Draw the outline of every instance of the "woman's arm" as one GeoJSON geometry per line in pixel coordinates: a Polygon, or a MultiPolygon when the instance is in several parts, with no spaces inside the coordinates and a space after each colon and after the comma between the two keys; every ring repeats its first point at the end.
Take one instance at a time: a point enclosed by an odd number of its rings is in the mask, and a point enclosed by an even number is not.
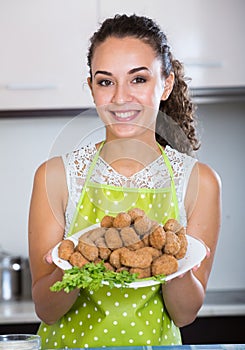
{"type": "Polygon", "coordinates": [[[172,319],[177,326],[182,327],[194,321],[200,308],[203,304],[208,280],[211,270],[213,262],[220,228],[221,218],[221,185],[220,180],[216,173],[209,167],[201,163],[197,163],[192,172],[191,178],[189,182],[186,201],[187,215],[187,233],[203,241],[210,250],[208,257],[202,262],[200,267],[194,273],[194,269],[188,272],[181,278],[176,278],[163,286],[163,295],[166,307],[172,319]]]}
{"type": "Polygon", "coordinates": [[[62,160],[58,157],[50,160],[39,167],[35,175],[29,215],[29,249],[30,263],[32,278],[32,295],[35,306],[36,312],[40,319],[48,324],[54,323],[67,312],[75,301],[79,291],[76,290],[68,294],[63,292],[55,293],[49,290],[50,286],[62,278],[63,272],[53,264],[48,264],[45,259],[46,254],[63,238],[65,222],[64,215],[68,196],[66,182],[65,172],[62,160]]]}

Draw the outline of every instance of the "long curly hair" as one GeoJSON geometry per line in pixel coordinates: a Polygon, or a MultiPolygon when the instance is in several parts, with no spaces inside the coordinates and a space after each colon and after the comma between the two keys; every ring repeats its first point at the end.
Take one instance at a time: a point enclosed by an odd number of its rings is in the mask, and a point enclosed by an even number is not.
{"type": "Polygon", "coordinates": [[[144,16],[138,16],[134,14],[129,16],[125,15],[116,15],[112,18],[108,18],[103,22],[98,31],[94,33],[90,40],[90,45],[87,57],[87,61],[90,71],[91,78],[92,78],[91,69],[91,63],[95,49],[109,37],[115,37],[119,38],[132,37],[139,39],[150,45],[156,54],[161,60],[162,64],[162,73],[164,78],[167,78],[172,71],[175,77],[173,89],[167,100],[160,102],[155,132],[156,140],[163,146],[169,145],[182,152],[189,154],[198,149],[200,146],[196,133],[195,107],[191,100],[187,83],[188,78],[185,78],[183,65],[173,57],[165,33],[161,30],[160,26],[151,19],[144,16]]]}

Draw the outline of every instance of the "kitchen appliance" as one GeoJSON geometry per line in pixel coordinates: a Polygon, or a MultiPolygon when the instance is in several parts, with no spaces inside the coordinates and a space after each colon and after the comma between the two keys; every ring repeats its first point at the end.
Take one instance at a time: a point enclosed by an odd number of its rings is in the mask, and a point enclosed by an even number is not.
{"type": "Polygon", "coordinates": [[[24,265],[25,260],[21,256],[13,255],[4,251],[0,247],[0,301],[19,300],[23,294],[22,281],[24,265]]]}

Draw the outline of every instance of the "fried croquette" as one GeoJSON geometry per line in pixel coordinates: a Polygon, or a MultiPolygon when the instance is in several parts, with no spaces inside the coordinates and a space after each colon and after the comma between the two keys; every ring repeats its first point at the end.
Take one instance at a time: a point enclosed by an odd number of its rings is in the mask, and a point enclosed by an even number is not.
{"type": "Polygon", "coordinates": [[[120,234],[116,228],[112,227],[110,228],[108,228],[105,233],[105,241],[109,249],[114,250],[122,247],[123,245],[122,238],[121,240],[120,234]]]}
{"type": "Polygon", "coordinates": [[[97,249],[99,249],[99,256],[102,260],[106,260],[110,257],[111,251],[109,248],[105,247],[101,247],[97,249]]]}
{"type": "Polygon", "coordinates": [[[124,246],[126,246],[126,247],[136,243],[139,242],[140,238],[135,231],[133,227],[123,227],[120,232],[121,238],[123,242],[124,246]]]}
{"type": "Polygon", "coordinates": [[[125,227],[130,226],[131,222],[131,217],[128,213],[122,212],[120,214],[119,212],[115,218],[114,217],[113,223],[113,227],[117,228],[121,228],[125,227]]]}
{"type": "Polygon", "coordinates": [[[73,267],[74,266],[81,268],[82,267],[89,262],[79,251],[77,251],[73,253],[70,258],[69,261],[73,267]]]}
{"type": "Polygon", "coordinates": [[[131,222],[133,223],[137,217],[142,216],[146,215],[145,214],[144,210],[138,208],[134,208],[130,210],[129,209],[128,213],[131,217],[131,222]]]}
{"type": "Polygon", "coordinates": [[[143,235],[147,233],[148,233],[152,226],[152,221],[145,215],[143,216],[139,216],[135,219],[134,223],[134,227],[136,231],[139,235],[143,235]]]}
{"type": "Polygon", "coordinates": [[[179,241],[180,245],[180,247],[179,251],[175,255],[176,259],[179,259],[177,260],[184,258],[185,254],[186,255],[188,244],[187,238],[185,233],[179,233],[178,236],[179,241]]]}
{"type": "Polygon", "coordinates": [[[145,247],[150,246],[149,239],[149,234],[144,234],[146,235],[141,236],[141,239],[144,244],[144,246],[147,246],[145,247]]]}
{"type": "Polygon", "coordinates": [[[58,255],[61,259],[68,260],[74,252],[75,245],[73,241],[67,239],[62,241],[58,248],[58,255]]]}
{"type": "Polygon", "coordinates": [[[166,234],[166,243],[164,247],[164,253],[168,254],[175,255],[177,254],[180,248],[180,243],[178,237],[175,233],[171,231],[167,231],[166,234]]]}
{"type": "Polygon", "coordinates": [[[164,247],[166,240],[166,234],[162,226],[158,225],[157,227],[153,229],[153,230],[149,235],[149,244],[153,247],[157,249],[161,249],[164,247]]]}
{"type": "Polygon", "coordinates": [[[126,249],[121,252],[120,254],[120,258],[121,264],[127,266],[131,267],[146,268],[150,266],[152,262],[152,256],[149,252],[143,251],[140,249],[136,251],[132,251],[126,248],[126,249]]]}
{"type": "Polygon", "coordinates": [[[102,228],[103,227],[108,228],[113,227],[113,225],[114,217],[107,215],[103,217],[100,224],[102,228]]]}
{"type": "Polygon", "coordinates": [[[90,261],[94,261],[97,257],[98,259],[99,252],[98,248],[95,246],[93,242],[90,243],[86,242],[82,241],[84,240],[79,240],[77,248],[80,253],[87,259],[90,261]]]}
{"type": "Polygon", "coordinates": [[[143,268],[145,269],[139,268],[130,268],[129,272],[132,274],[135,273],[137,274],[137,278],[139,278],[139,279],[151,277],[151,267],[147,267],[149,268],[143,268]]]}
{"type": "Polygon", "coordinates": [[[167,220],[167,221],[164,226],[164,230],[167,231],[171,231],[175,233],[180,230],[182,226],[180,224],[176,219],[171,219],[167,220]]]}
{"type": "Polygon", "coordinates": [[[141,252],[146,252],[151,254],[152,258],[152,260],[153,260],[158,257],[162,255],[162,254],[161,250],[148,246],[146,247],[141,248],[141,252]]]}
{"type": "Polygon", "coordinates": [[[158,258],[153,261],[151,269],[152,269],[152,275],[158,275],[162,274],[165,275],[169,275],[177,271],[178,269],[178,263],[177,259],[173,256],[168,254],[163,254],[158,258]]]}
{"type": "Polygon", "coordinates": [[[95,242],[94,242],[96,246],[97,248],[98,246],[99,252],[99,257],[103,260],[107,260],[109,257],[111,253],[111,250],[107,247],[104,237],[101,237],[97,238],[95,242]]]}
{"type": "Polygon", "coordinates": [[[179,231],[176,232],[177,235],[182,234],[186,234],[186,228],[182,226],[179,231]]]}
{"type": "Polygon", "coordinates": [[[107,230],[103,227],[99,227],[97,228],[96,228],[90,231],[90,233],[88,237],[90,239],[94,242],[99,238],[104,236],[104,235],[106,231],[107,230]]]}
{"type": "Polygon", "coordinates": [[[121,252],[126,249],[128,248],[123,247],[118,249],[117,249],[113,251],[112,252],[110,255],[109,260],[110,264],[116,268],[118,269],[122,267],[121,260],[121,252]]]}

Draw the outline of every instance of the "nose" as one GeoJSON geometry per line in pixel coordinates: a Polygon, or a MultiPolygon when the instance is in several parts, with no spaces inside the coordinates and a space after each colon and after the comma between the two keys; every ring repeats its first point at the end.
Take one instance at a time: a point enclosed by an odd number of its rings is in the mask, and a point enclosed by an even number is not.
{"type": "Polygon", "coordinates": [[[118,104],[124,104],[124,103],[132,101],[132,95],[130,89],[130,87],[125,83],[119,83],[115,85],[115,88],[114,93],[112,98],[112,102],[118,104]]]}

